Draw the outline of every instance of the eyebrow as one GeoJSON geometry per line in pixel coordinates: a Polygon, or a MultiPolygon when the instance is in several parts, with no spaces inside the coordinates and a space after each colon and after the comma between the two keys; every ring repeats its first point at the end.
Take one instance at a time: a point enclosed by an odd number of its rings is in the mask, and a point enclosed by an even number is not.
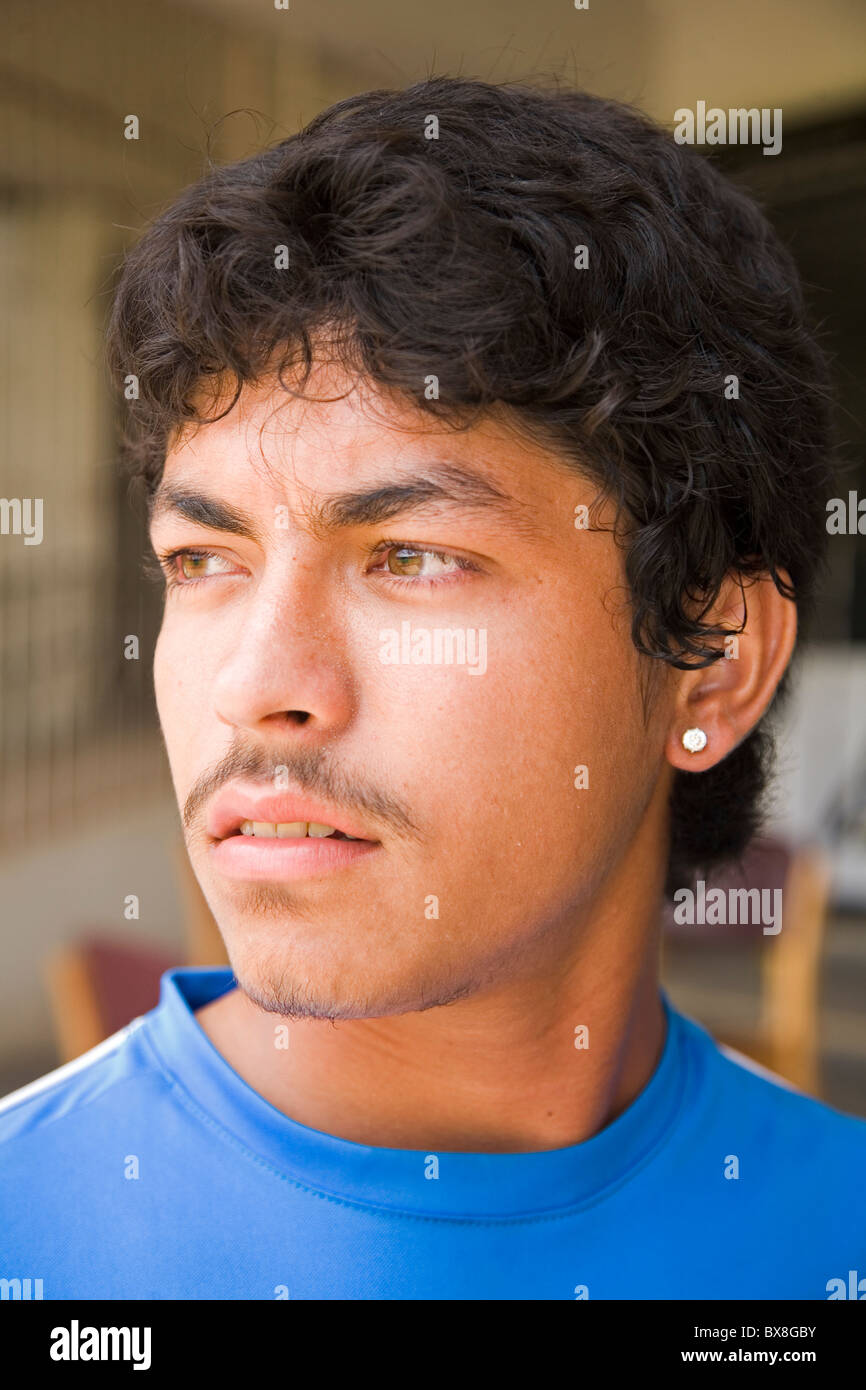
{"type": "MultiPolygon", "coordinates": [[[[380,524],[406,511],[444,505],[470,510],[491,510],[513,518],[526,510],[523,504],[477,473],[454,464],[435,465],[425,476],[398,483],[381,483],[369,488],[330,496],[307,512],[313,531],[322,532],[380,524]]],[[[260,529],[253,517],[241,510],[198,491],[163,482],[148,501],[149,524],[166,513],[176,513],[199,525],[257,541],[261,539],[260,529]]]]}

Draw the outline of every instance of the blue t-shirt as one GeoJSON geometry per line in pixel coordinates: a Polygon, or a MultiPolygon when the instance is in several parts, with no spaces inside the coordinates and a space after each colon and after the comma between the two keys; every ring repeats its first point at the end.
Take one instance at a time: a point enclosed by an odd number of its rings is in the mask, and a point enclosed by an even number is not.
{"type": "Polygon", "coordinates": [[[294,1122],[261,1097],[228,1065],[195,1020],[194,1011],[235,985],[226,969],[174,969],[163,976],[159,1006],[83,1056],[0,1102],[0,1279],[40,1280],[44,1299],[359,1299],[828,1299],[839,1281],[853,1292],[866,1274],[866,1123],[804,1096],[720,1048],[701,1026],[674,1010],[662,991],[668,1029],[663,1054],[648,1084],[628,1108],[592,1138],[567,1148],[518,1154],[431,1152],[372,1147],[337,1138],[294,1122]]]}

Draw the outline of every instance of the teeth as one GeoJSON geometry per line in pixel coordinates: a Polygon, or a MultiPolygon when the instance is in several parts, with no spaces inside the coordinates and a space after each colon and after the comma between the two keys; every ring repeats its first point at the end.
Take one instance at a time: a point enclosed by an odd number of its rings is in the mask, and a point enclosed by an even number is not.
{"type": "MultiPolygon", "coordinates": [[[[240,828],[242,835],[271,838],[299,838],[307,836],[322,838],[336,834],[335,828],[321,823],[273,823],[242,821],[240,828]]],[[[358,837],[346,836],[351,840],[358,837]]]]}

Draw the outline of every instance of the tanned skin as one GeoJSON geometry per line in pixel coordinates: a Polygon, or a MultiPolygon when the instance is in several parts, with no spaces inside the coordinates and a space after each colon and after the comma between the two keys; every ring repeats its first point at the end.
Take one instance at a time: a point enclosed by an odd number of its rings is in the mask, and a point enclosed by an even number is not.
{"type": "MultiPolygon", "coordinates": [[[[594,512],[591,529],[574,528],[575,508],[595,501],[598,486],[554,454],[524,440],[497,414],[461,433],[323,359],[305,389],[321,400],[294,400],[269,380],[246,389],[226,417],[173,439],[150,531],[156,552],[207,550],[180,573],[189,582],[169,590],[155,661],[157,702],[191,861],[223,936],[240,987],[196,1012],[199,1025],[233,1069],[272,1105],[301,1124],[360,1144],[421,1150],[515,1152],[564,1147],[590,1138],[627,1107],[651,1079],[665,1043],[665,1021],[658,990],[660,912],[668,848],[668,800],[675,767],[698,773],[721,760],[758,724],[790,659],[796,636],[796,609],[766,577],[747,587],[747,623],[736,659],[685,672],[639,657],[632,643],[623,550],[611,531],[612,511],[594,512]],[[217,790],[268,788],[277,765],[288,770],[288,789],[342,806],[379,846],[354,864],[300,881],[240,881],[216,870],[207,813],[217,790]],[[467,471],[494,487],[499,501],[465,490],[455,502],[430,496],[381,521],[326,527],[316,510],[338,495],[440,478],[442,468],[467,471]],[[487,670],[475,676],[463,665],[382,664],[380,632],[406,621],[417,627],[486,630],[487,670]],[[243,536],[194,505],[176,505],[180,494],[199,494],[243,516],[243,536]],[[703,753],[686,753],[681,734],[696,724],[708,735],[703,753]],[[228,756],[243,760],[245,775],[224,777],[228,756]],[[588,1028],[588,1047],[574,1046],[580,1026],[588,1028]],[[275,1046],[279,1026],[288,1027],[288,1046],[275,1046]]],[[[732,575],[711,616],[736,629],[743,616],[743,593],[732,575]]]]}

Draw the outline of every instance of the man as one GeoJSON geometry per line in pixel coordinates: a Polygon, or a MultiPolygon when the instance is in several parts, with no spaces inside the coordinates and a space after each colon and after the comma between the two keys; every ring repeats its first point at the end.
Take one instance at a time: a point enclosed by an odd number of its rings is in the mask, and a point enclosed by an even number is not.
{"type": "Polygon", "coordinates": [[[763,720],[785,675],[819,562],[827,484],[827,396],[823,360],[807,330],[795,269],[758,209],[702,159],[630,109],[586,95],[442,78],[340,102],[291,140],[207,176],[158,217],[125,261],[109,331],[110,364],[129,396],[128,450],[149,490],[151,539],[167,590],[154,666],[157,702],[191,861],[225,940],[232,969],[169,971],[158,1008],[89,1054],[7,1099],[1,1113],[5,1262],[44,1278],[45,1297],[309,1299],[827,1298],[833,1279],[864,1265],[866,1228],[860,1191],[866,1127],[725,1053],[658,988],[663,898],[741,851],[755,830],[768,755],[763,720]]]}

